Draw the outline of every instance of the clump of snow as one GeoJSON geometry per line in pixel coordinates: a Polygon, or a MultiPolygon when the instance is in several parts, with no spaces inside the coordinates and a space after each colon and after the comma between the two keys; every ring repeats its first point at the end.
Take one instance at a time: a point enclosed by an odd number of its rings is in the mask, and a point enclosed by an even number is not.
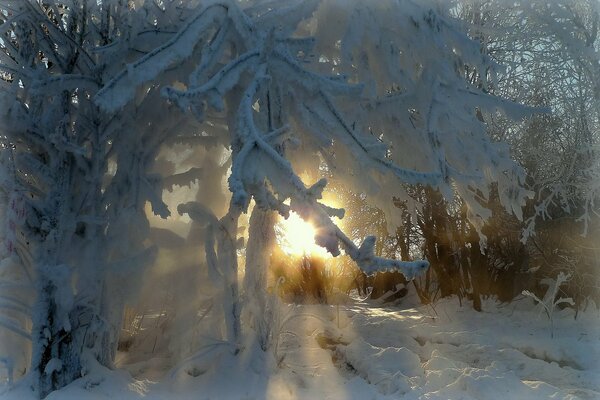
{"type": "Polygon", "coordinates": [[[60,371],[62,368],[62,362],[60,359],[56,358],[52,358],[46,365],[44,372],[44,373],[49,375],[56,371],[60,371]]]}
{"type": "Polygon", "coordinates": [[[383,394],[405,394],[412,390],[411,382],[415,383],[424,374],[419,357],[413,352],[404,347],[399,348],[391,347],[381,349],[371,345],[361,339],[357,339],[346,347],[339,350],[343,355],[347,363],[353,367],[361,377],[362,377],[369,383],[376,386],[383,394]]]}

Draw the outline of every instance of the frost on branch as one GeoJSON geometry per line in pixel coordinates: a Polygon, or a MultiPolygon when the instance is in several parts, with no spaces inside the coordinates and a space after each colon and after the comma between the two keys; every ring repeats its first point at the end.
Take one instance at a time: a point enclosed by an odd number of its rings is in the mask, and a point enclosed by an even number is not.
{"type": "MultiPolygon", "coordinates": [[[[343,7],[333,1],[311,2],[286,2],[276,9],[261,8],[260,2],[243,10],[237,3],[225,1],[208,4],[191,16],[177,34],[127,67],[99,91],[95,101],[103,108],[115,110],[145,82],[167,76],[167,70],[184,66],[191,71],[186,82],[163,86],[162,95],[185,112],[192,112],[199,121],[209,123],[216,117],[226,115],[232,163],[228,184],[232,195],[231,206],[244,213],[253,199],[260,208],[274,210],[286,217],[291,209],[317,227],[316,241],[334,255],[339,254],[340,246],[369,273],[379,270],[400,269],[412,278],[426,263],[409,264],[376,258],[369,252],[371,238],[359,250],[332,222],[329,214],[334,211],[317,202],[320,196],[306,188],[291,162],[296,150],[319,155],[330,170],[336,170],[335,179],[345,180],[358,190],[367,189],[368,198],[387,211],[392,198],[406,198],[403,185],[421,184],[435,187],[451,198],[454,187],[468,205],[470,218],[479,228],[490,214],[478,201],[492,181],[500,181],[500,198],[505,207],[518,215],[528,193],[520,188],[524,174],[512,161],[505,146],[491,142],[476,114],[480,108],[492,111],[499,109],[516,118],[529,114],[529,110],[487,94],[479,87],[466,82],[460,69],[467,66],[480,71],[493,71],[496,66],[490,58],[481,55],[479,46],[457,28],[454,21],[442,13],[411,2],[354,3],[343,7]],[[420,48],[435,48],[435,56],[407,50],[408,38],[418,38],[420,48]],[[311,37],[303,21],[314,17],[316,37],[311,37]],[[297,27],[279,25],[282,20],[294,21],[297,27]],[[390,31],[377,28],[389,18],[396,21],[384,24],[390,31]],[[381,42],[390,43],[389,48],[374,45],[381,42]],[[416,71],[414,65],[423,65],[422,71],[416,71]],[[441,31],[446,40],[438,40],[441,31]],[[341,47],[328,47],[337,42],[341,47]]],[[[164,182],[169,188],[175,176],[164,182]]]]}
{"type": "Polygon", "coordinates": [[[554,312],[557,306],[564,304],[574,306],[575,304],[572,298],[557,297],[561,286],[571,279],[571,275],[560,272],[554,281],[554,279],[546,279],[541,282],[548,287],[547,291],[543,299],[541,299],[531,292],[526,290],[523,291],[522,294],[533,299],[543,306],[543,309],[547,316],[550,322],[551,337],[554,338],[554,312]]]}
{"type": "Polygon", "coordinates": [[[376,240],[374,236],[368,236],[358,249],[358,254],[356,261],[363,271],[368,275],[375,272],[390,271],[400,271],[405,276],[407,280],[412,280],[425,272],[429,266],[428,262],[424,260],[414,261],[410,262],[406,261],[394,260],[378,257],[374,255],[375,240],[376,240]]]}

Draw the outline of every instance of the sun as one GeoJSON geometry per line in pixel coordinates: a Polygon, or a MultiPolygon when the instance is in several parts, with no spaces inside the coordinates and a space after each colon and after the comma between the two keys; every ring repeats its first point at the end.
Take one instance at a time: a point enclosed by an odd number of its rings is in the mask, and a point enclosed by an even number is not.
{"type": "Polygon", "coordinates": [[[316,232],[315,228],[309,223],[303,220],[298,214],[291,212],[287,220],[283,218],[276,226],[276,230],[277,240],[282,250],[286,253],[292,255],[318,255],[322,257],[330,257],[330,254],[323,248],[316,244],[314,239],[316,232]]]}

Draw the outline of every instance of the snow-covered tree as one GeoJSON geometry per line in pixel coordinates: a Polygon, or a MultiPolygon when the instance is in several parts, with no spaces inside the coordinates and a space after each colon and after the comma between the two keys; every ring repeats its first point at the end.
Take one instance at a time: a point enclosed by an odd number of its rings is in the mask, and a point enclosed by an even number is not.
{"type": "Polygon", "coordinates": [[[149,229],[144,204],[149,200],[156,213],[166,216],[168,212],[161,200],[162,184],[151,171],[156,153],[176,125],[182,134],[186,132],[184,117],[164,117],[165,107],[160,106],[158,91],[147,90],[144,98],[129,104],[126,115],[104,114],[91,100],[104,81],[112,77],[132,55],[139,53],[139,45],[152,45],[155,35],[150,29],[160,22],[168,28],[171,17],[152,16],[151,7],[135,9],[122,2],[5,2],[1,3],[2,19],[2,130],[4,165],[3,182],[10,190],[7,204],[21,216],[12,223],[5,241],[10,251],[14,248],[30,278],[38,298],[31,314],[33,350],[31,366],[36,388],[41,397],[81,376],[87,351],[103,365],[112,366],[115,354],[125,300],[134,294],[144,267],[156,252],[145,244],[149,229]]]}
{"type": "MultiPolygon", "coordinates": [[[[307,186],[295,171],[310,162],[360,190],[366,191],[374,203],[389,211],[393,208],[392,197],[405,198],[402,184],[423,184],[436,187],[451,197],[453,188],[468,202],[470,219],[479,227],[489,214],[476,199],[487,193],[490,182],[498,181],[502,204],[519,215],[527,192],[519,188],[523,173],[510,158],[507,146],[490,141],[477,114],[481,109],[494,112],[500,109],[514,117],[525,114],[522,108],[485,93],[486,84],[493,81],[495,64],[480,52],[480,46],[462,33],[444,5],[393,1],[373,3],[304,2],[292,1],[274,5],[268,2],[251,3],[244,7],[235,2],[221,1],[197,8],[172,38],[134,62],[101,89],[94,100],[104,111],[116,112],[135,96],[141,86],[162,80],[164,97],[205,124],[206,138],[231,144],[232,169],[228,181],[232,196],[228,212],[221,218],[196,202],[178,206],[178,211],[213,228],[206,242],[208,266],[224,277],[228,340],[238,341],[240,332],[236,250],[239,218],[254,199],[255,211],[265,215],[250,220],[260,226],[269,215],[262,210],[276,211],[285,217],[292,210],[314,224],[318,231],[315,241],[336,256],[341,246],[367,273],[397,268],[410,278],[427,264],[382,259],[373,255],[374,237],[369,237],[358,247],[331,220],[331,215],[342,216],[342,212],[318,202],[326,185],[325,179],[307,186]],[[463,76],[466,67],[480,72],[483,87],[470,84],[463,76]],[[171,82],[164,79],[164,73],[178,69],[191,71],[171,82]],[[227,132],[210,132],[214,122],[226,120],[227,132]]],[[[264,247],[263,239],[250,239],[254,246],[264,247]]],[[[246,273],[259,266],[248,263],[246,273]]]]}
{"type": "Polygon", "coordinates": [[[79,19],[81,12],[76,6],[69,13],[62,7],[43,6],[28,2],[4,2],[3,7],[2,65],[3,71],[2,111],[3,115],[2,132],[6,150],[10,149],[14,166],[11,185],[15,200],[23,203],[24,217],[15,228],[27,238],[19,252],[31,254],[31,260],[20,259],[30,269],[37,297],[32,316],[32,368],[41,397],[81,375],[81,361],[79,355],[79,318],[88,307],[100,307],[94,302],[101,297],[93,293],[103,287],[98,284],[102,247],[97,233],[103,229],[97,226],[100,215],[102,176],[106,161],[107,140],[100,139],[104,127],[96,108],[89,100],[87,88],[96,85],[93,74],[94,62],[82,48],[86,21],[79,19]],[[75,311],[75,293],[71,286],[74,279],[87,300],[80,304],[81,310],[75,311]]]}
{"type": "MultiPolygon", "coordinates": [[[[545,2],[531,1],[511,3],[501,0],[461,2],[456,12],[469,28],[470,35],[479,40],[487,53],[505,67],[499,75],[498,81],[492,92],[523,104],[542,107],[547,110],[517,124],[500,116],[486,115],[485,119],[493,136],[510,143],[515,157],[527,172],[526,186],[535,195],[524,210],[525,226],[521,240],[526,242],[532,265],[542,277],[554,277],[562,270],[569,270],[573,277],[565,289],[572,295],[579,308],[584,298],[594,293],[597,282],[594,271],[598,268],[596,239],[600,227],[598,179],[600,154],[598,150],[600,126],[599,68],[600,64],[600,4],[593,0],[576,0],[545,2]]],[[[503,244],[504,252],[508,253],[522,245],[513,240],[513,245],[503,244]]]]}

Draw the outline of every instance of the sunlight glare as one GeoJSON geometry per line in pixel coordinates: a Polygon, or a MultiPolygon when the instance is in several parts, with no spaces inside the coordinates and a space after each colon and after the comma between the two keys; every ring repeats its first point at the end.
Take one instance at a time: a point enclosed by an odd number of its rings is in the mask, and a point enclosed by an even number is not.
{"type": "Polygon", "coordinates": [[[283,219],[279,222],[276,230],[278,241],[283,251],[291,255],[318,255],[322,257],[330,257],[331,255],[323,248],[315,244],[314,238],[316,231],[314,227],[309,223],[304,221],[298,214],[291,212],[287,220],[283,219]]]}

